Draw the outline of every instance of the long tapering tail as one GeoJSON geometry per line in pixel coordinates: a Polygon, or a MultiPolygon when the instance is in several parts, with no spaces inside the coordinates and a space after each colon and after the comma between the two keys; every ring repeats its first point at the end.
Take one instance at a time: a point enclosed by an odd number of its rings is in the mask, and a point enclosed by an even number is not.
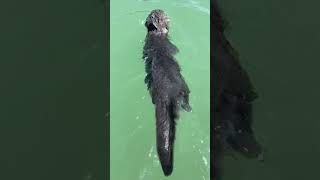
{"type": "Polygon", "coordinates": [[[157,148],[158,154],[163,171],[165,175],[166,176],[172,175],[171,174],[173,170],[173,150],[175,135],[175,120],[177,117],[177,109],[176,104],[172,103],[165,102],[161,101],[163,102],[158,102],[155,104],[156,108],[156,122],[157,144],[157,148]]]}

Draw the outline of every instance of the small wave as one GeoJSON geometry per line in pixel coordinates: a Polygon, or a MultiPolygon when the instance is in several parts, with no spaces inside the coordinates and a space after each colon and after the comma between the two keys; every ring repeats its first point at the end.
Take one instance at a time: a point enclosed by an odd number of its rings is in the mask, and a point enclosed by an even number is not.
{"type": "Polygon", "coordinates": [[[187,7],[197,10],[206,14],[210,15],[210,8],[204,7],[202,6],[197,2],[193,0],[188,0],[188,2],[186,3],[184,3],[180,6],[185,7],[187,7]]]}

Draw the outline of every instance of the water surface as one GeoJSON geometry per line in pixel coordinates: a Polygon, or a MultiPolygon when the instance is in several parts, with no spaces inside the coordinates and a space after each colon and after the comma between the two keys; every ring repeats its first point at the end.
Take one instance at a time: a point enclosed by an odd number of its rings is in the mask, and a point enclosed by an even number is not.
{"type": "Polygon", "coordinates": [[[190,0],[171,1],[167,0],[123,1],[112,0],[110,4],[111,10],[110,26],[111,30],[111,52],[110,56],[111,92],[110,126],[111,134],[110,150],[111,164],[111,180],[129,179],[134,180],[159,180],[163,179],[178,180],[209,180],[209,140],[210,94],[209,90],[210,84],[210,71],[209,50],[210,46],[209,11],[209,1],[201,0],[194,1],[190,0]],[[142,53],[146,31],[143,22],[152,9],[163,9],[171,19],[170,35],[172,40],[180,50],[176,57],[181,66],[183,74],[191,91],[190,102],[194,112],[188,113],[182,112],[177,127],[174,168],[172,176],[168,177],[164,176],[156,153],[155,120],[154,107],[144,82],[145,72],[142,53]]]}
{"type": "Polygon", "coordinates": [[[257,89],[259,96],[254,107],[254,127],[257,138],[266,148],[265,159],[263,163],[243,159],[235,160],[226,157],[224,180],[268,180],[284,180],[319,179],[318,165],[320,158],[320,145],[319,140],[320,118],[318,104],[320,97],[319,73],[320,57],[318,52],[320,36],[320,23],[318,19],[320,14],[318,10],[319,2],[309,0],[305,1],[273,0],[266,1],[262,0],[248,0],[244,1],[230,0],[221,0],[222,8],[226,19],[230,21],[229,37],[240,56],[242,64],[247,70],[257,89]]]}

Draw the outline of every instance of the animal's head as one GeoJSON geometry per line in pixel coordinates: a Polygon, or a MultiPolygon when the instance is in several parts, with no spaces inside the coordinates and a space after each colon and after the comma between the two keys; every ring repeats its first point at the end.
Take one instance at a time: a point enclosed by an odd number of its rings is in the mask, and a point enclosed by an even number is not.
{"type": "Polygon", "coordinates": [[[163,34],[167,34],[169,29],[169,19],[168,17],[163,10],[158,9],[151,11],[151,12],[148,16],[146,20],[145,25],[149,33],[163,34]]]}

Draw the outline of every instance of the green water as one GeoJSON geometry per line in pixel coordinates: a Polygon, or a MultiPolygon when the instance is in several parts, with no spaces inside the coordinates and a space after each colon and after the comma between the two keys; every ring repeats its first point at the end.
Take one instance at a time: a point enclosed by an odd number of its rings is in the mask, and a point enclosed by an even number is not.
{"type": "Polygon", "coordinates": [[[286,180],[319,179],[319,171],[320,149],[319,136],[320,122],[319,105],[320,93],[319,76],[320,56],[318,52],[320,39],[319,2],[308,0],[304,1],[276,0],[249,0],[245,1],[231,0],[221,0],[224,15],[230,22],[231,27],[229,35],[234,46],[240,54],[242,64],[248,71],[255,85],[260,96],[255,104],[254,119],[254,126],[257,137],[266,148],[265,161],[261,163],[252,160],[226,158],[224,180],[286,180]]]}
{"type": "Polygon", "coordinates": [[[186,0],[174,1],[165,0],[161,1],[124,1],[112,0],[110,4],[111,11],[110,24],[111,29],[110,70],[110,91],[111,104],[110,115],[110,148],[111,180],[159,180],[163,179],[178,180],[209,180],[209,145],[210,89],[210,65],[209,50],[210,46],[209,11],[209,1],[191,1],[186,0]],[[172,40],[181,51],[176,57],[182,68],[182,73],[191,89],[190,100],[194,112],[188,113],[183,112],[178,123],[175,150],[174,170],[172,176],[165,177],[160,166],[155,147],[155,121],[154,108],[144,83],[145,72],[142,58],[142,52],[146,30],[143,23],[149,12],[154,9],[163,9],[170,17],[171,27],[170,34],[172,40]]]}

